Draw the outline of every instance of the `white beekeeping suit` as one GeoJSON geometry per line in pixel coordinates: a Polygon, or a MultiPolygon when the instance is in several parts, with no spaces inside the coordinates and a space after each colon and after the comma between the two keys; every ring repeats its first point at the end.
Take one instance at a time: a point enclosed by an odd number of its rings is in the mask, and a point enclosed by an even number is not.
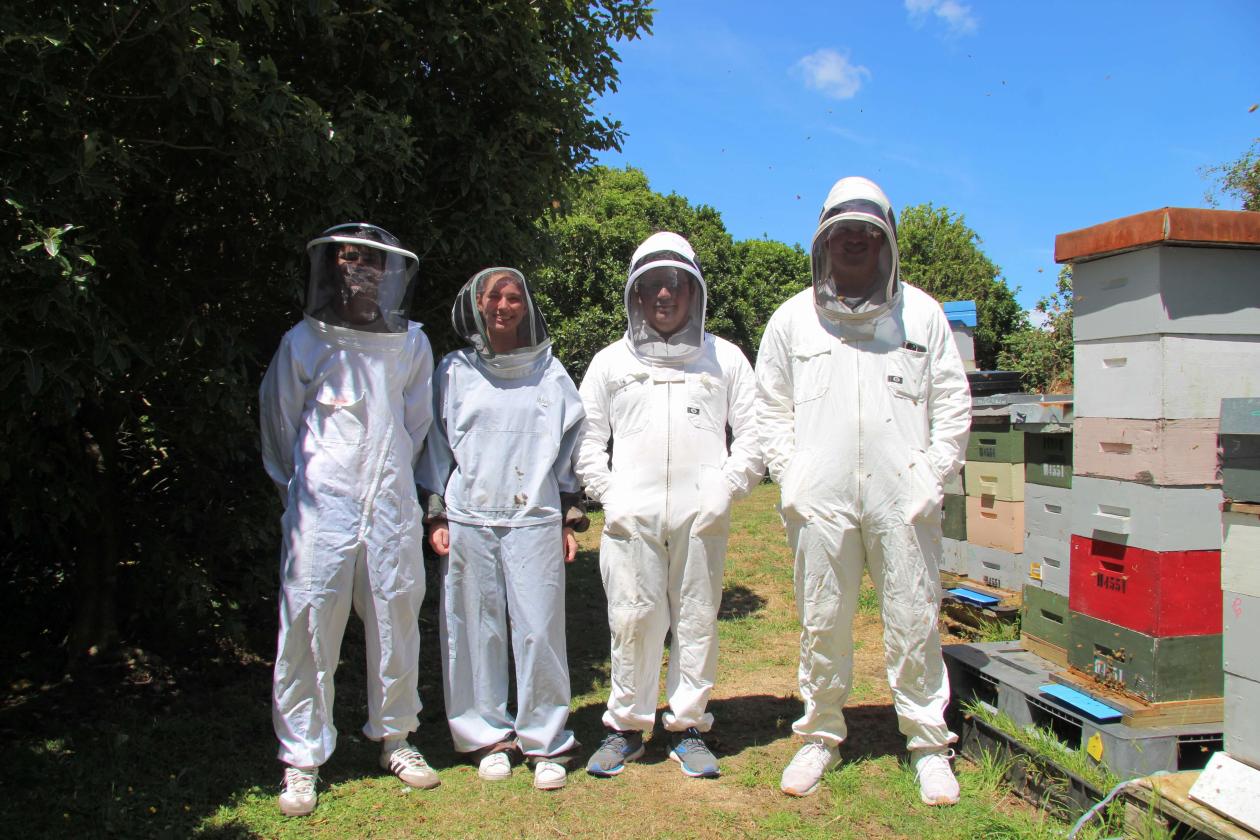
{"type": "Polygon", "coordinates": [[[337,731],[333,723],[333,678],[351,604],[365,625],[368,716],[363,732],[369,739],[396,743],[418,727],[419,610],[425,591],[422,548],[423,524],[412,472],[431,421],[432,351],[420,324],[406,320],[408,298],[418,259],[387,232],[368,224],[334,226],[307,246],[311,267],[305,317],[283,337],[260,387],[261,444],[264,466],[283,497],[280,628],[274,678],[273,716],[282,762],[301,769],[322,766],[335,747],[337,731]]]}
{"type": "MultiPolygon", "coordinates": [[[[450,538],[433,545],[442,557],[440,623],[446,710],[456,750],[465,753],[517,749],[532,757],[555,757],[575,747],[574,734],[566,727],[570,690],[566,651],[564,595],[567,528],[585,529],[585,516],[576,505],[581,491],[574,470],[584,414],[577,390],[561,363],[552,355],[547,330],[523,275],[514,269],[494,268],[477,273],[461,290],[451,311],[455,330],[472,345],[444,356],[434,379],[435,417],[421,466],[420,485],[429,496],[428,518],[450,538]],[[509,653],[514,654],[517,688],[515,716],[508,712],[509,653]]],[[[562,770],[544,780],[538,767],[534,781],[539,788],[563,785],[562,770]]],[[[482,761],[481,777],[495,780],[511,770],[507,763],[496,769],[482,761]]]]}
{"type": "MultiPolygon", "coordinates": [[[[853,658],[851,628],[864,566],[868,568],[879,594],[885,630],[886,666],[901,730],[911,750],[940,750],[956,740],[942,717],[949,695],[937,628],[943,484],[958,469],[969,428],[970,398],[963,367],[940,305],[922,291],[900,282],[894,213],[883,191],[865,178],[843,178],[827,198],[812,245],[813,285],[785,302],[767,323],[758,358],[758,427],[771,476],[781,487],[781,511],[795,558],[795,591],[802,633],[798,683],[806,708],[793,729],[810,743],[824,745],[829,763],[846,732],[842,709],[849,692],[853,658]]],[[[786,771],[784,789],[792,794],[813,792],[790,785],[786,771]]]]}
{"type": "MultiPolygon", "coordinates": [[[[629,325],[624,337],[596,354],[579,388],[588,416],[577,469],[589,496],[602,502],[605,514],[600,563],[608,601],[611,636],[611,691],[603,722],[609,730],[647,732],[653,728],[664,637],[673,632],[666,687],[669,708],[662,717],[669,732],[708,731],[714,722],[707,708],[717,669],[717,620],[732,499],[745,495],[762,477],[763,467],[754,432],[755,390],[751,367],[737,346],[704,331],[706,287],[690,244],[675,233],[656,233],[640,245],[633,257],[624,293],[629,325]],[[653,325],[670,324],[665,336],[653,325]],[[727,447],[728,425],[733,439],[727,447]]],[[[599,775],[619,773],[619,765],[599,775]]]]}

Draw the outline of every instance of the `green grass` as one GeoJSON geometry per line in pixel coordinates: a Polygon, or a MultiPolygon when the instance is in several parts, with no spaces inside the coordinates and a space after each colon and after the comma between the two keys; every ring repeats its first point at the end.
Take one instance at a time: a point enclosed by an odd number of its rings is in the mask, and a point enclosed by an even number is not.
{"type": "MultiPolygon", "coordinates": [[[[665,754],[663,732],[653,734],[644,759],[613,780],[597,780],[576,771],[562,792],[533,791],[529,774],[519,769],[509,782],[487,784],[453,754],[441,708],[432,576],[422,619],[421,695],[427,704],[414,742],[439,771],[443,785],[434,791],[410,791],[376,766],[377,747],[358,735],[365,703],[362,632],[355,618],[350,623],[337,676],[338,750],[322,771],[319,808],[309,819],[283,819],[274,804],[280,775],[269,713],[270,669],[265,661],[229,658],[152,682],[134,679],[124,687],[63,683],[25,694],[0,709],[6,749],[0,751],[0,837],[124,837],[287,838],[540,837],[715,838],[738,837],[915,838],[1061,838],[1067,827],[1010,795],[992,763],[957,762],[964,798],[957,808],[929,808],[920,804],[885,680],[877,606],[868,580],[859,599],[854,679],[841,765],[828,774],[819,795],[798,801],[778,792],[779,775],[798,747],[790,728],[802,708],[795,690],[799,637],[792,594],[792,563],[774,505],[777,488],[765,484],[735,507],[719,630],[721,649],[718,684],[710,707],[718,721],[711,741],[720,757],[724,776],[715,781],[685,779],[665,754]]],[[[567,619],[573,702],[570,723],[587,752],[598,742],[608,680],[606,607],[598,573],[598,517],[568,575],[567,619]]]]}

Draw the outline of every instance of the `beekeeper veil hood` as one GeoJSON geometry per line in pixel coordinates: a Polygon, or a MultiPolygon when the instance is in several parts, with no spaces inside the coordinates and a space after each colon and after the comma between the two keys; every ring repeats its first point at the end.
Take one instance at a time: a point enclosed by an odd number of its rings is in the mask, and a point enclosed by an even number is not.
{"type": "Polygon", "coordinates": [[[859,177],[846,177],[835,183],[826,199],[812,243],[811,258],[815,303],[820,312],[830,318],[868,318],[884,310],[899,292],[898,266],[899,262],[894,211],[883,191],[872,181],[859,177]]]}
{"type": "Polygon", "coordinates": [[[535,361],[549,352],[551,341],[542,315],[531,295],[526,278],[518,269],[506,267],[492,267],[478,272],[460,289],[452,308],[452,323],[456,332],[475,349],[483,363],[498,375],[505,377],[521,376],[531,370],[535,361]]]}
{"type": "Polygon", "coordinates": [[[331,326],[376,333],[402,333],[408,330],[408,310],[418,259],[414,253],[403,248],[397,238],[380,227],[364,223],[348,223],[331,227],[307,244],[310,267],[305,307],[306,314],[331,326]]]}
{"type": "Polygon", "coordinates": [[[694,250],[683,236],[670,232],[658,232],[647,238],[634,252],[625,289],[625,299],[628,321],[627,339],[636,355],[647,361],[681,364],[695,357],[703,348],[705,311],[707,291],[694,250]]]}

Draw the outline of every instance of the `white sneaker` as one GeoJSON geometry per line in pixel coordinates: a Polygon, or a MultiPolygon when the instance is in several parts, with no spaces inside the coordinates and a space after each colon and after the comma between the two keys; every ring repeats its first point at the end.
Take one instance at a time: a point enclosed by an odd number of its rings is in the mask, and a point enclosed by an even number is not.
{"type": "Polygon", "coordinates": [[[483,757],[479,764],[478,775],[481,779],[489,781],[501,781],[510,778],[512,771],[511,761],[507,753],[501,751],[490,753],[483,757]]]}
{"type": "Polygon", "coordinates": [[[811,741],[802,746],[782,773],[780,789],[788,795],[802,797],[812,795],[817,791],[824,773],[839,761],[838,749],[819,741],[811,741]]]}
{"type": "Polygon", "coordinates": [[[915,750],[913,763],[919,784],[921,802],[931,806],[958,804],[961,790],[949,762],[955,756],[952,749],[915,750]]]}
{"type": "Polygon", "coordinates": [[[307,816],[316,808],[317,796],[318,768],[301,768],[289,766],[285,769],[283,781],[284,788],[279,797],[278,802],[281,813],[287,816],[307,816]]]}
{"type": "Polygon", "coordinates": [[[380,762],[381,767],[390,771],[407,785],[414,788],[431,789],[441,784],[437,774],[427,763],[421,754],[406,741],[384,741],[380,762]]]}
{"type": "Polygon", "coordinates": [[[534,788],[541,790],[554,790],[564,787],[566,783],[566,770],[564,766],[556,762],[545,760],[538,760],[535,765],[534,772],[534,788]]]}

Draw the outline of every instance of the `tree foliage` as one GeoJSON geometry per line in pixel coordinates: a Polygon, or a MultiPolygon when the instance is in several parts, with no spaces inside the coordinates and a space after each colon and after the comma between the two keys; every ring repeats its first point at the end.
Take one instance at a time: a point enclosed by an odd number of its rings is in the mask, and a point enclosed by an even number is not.
{"type": "Polygon", "coordinates": [[[616,40],[635,37],[651,24],[645,0],[495,0],[488,2],[377,0],[151,0],[141,3],[14,0],[0,6],[0,79],[7,102],[0,128],[0,277],[8,304],[0,313],[0,477],[8,490],[0,514],[3,605],[45,639],[66,638],[72,653],[113,642],[118,629],[140,642],[176,644],[195,634],[222,636],[242,628],[245,607],[262,603],[274,590],[277,507],[257,459],[256,383],[282,332],[297,319],[303,242],[330,224],[363,218],[389,228],[422,256],[419,316],[444,333],[453,290],[475,267],[519,260],[536,246],[535,220],[561,194],[569,175],[619,143],[619,126],[592,113],[594,97],[616,86],[616,40]]]}
{"type": "Polygon", "coordinates": [[[962,214],[954,214],[946,207],[935,207],[930,203],[906,207],[901,212],[897,230],[902,276],[907,282],[924,290],[940,301],[975,300],[977,308],[977,326],[974,335],[977,365],[981,369],[994,369],[1006,336],[1026,326],[1026,316],[1000,274],[1000,270],[981,250],[982,239],[966,224],[962,214]]]}
{"type": "MultiPolygon", "coordinates": [[[[1243,210],[1252,211],[1260,211],[1260,138],[1256,138],[1246,152],[1238,160],[1203,168],[1201,174],[1214,180],[1220,193],[1234,197],[1240,202],[1243,210]]],[[[1217,206],[1219,202],[1215,192],[1209,192],[1206,198],[1210,205],[1217,206]]]]}
{"type": "Polygon", "coordinates": [[[667,229],[687,238],[695,250],[707,284],[706,329],[737,344],[752,362],[766,321],[782,301],[809,282],[808,257],[801,250],[777,242],[757,240],[734,243],[716,210],[706,205],[694,206],[677,194],[664,195],[653,191],[641,170],[596,167],[576,179],[567,199],[567,211],[548,220],[543,226],[546,239],[545,258],[535,273],[540,303],[547,318],[556,351],[575,380],[580,380],[595,353],[622,335],[626,328],[624,293],[630,259],[637,246],[652,233],[667,229]]]}
{"type": "Polygon", "coordinates": [[[1058,278],[1056,291],[1038,301],[1034,309],[1045,318],[1042,326],[1028,326],[1011,334],[999,356],[999,363],[1003,369],[1019,371],[1024,389],[1030,393],[1045,393],[1064,394],[1071,393],[1073,382],[1073,304],[1072,269],[1070,265],[1062,267],[1058,278]]]}

